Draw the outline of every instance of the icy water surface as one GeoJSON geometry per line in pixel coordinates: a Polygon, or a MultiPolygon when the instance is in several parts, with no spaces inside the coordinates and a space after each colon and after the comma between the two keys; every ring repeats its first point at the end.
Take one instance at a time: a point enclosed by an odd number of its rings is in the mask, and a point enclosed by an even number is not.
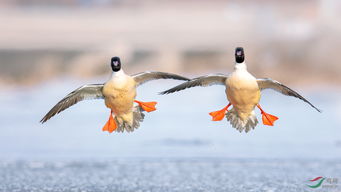
{"type": "Polygon", "coordinates": [[[312,191],[305,185],[310,184],[306,181],[317,175],[333,175],[333,177],[340,177],[341,169],[341,163],[336,161],[323,161],[279,160],[221,159],[205,159],[201,158],[197,159],[154,159],[102,161],[62,162],[18,162],[4,163],[0,164],[0,191],[51,191],[55,192],[80,191],[109,191],[126,192],[130,191],[134,192],[139,191],[191,191],[195,192],[202,191],[233,191],[237,192],[250,191],[281,191],[285,192],[302,191],[312,191]]]}
{"type": "MultiPolygon", "coordinates": [[[[109,117],[109,110],[105,108],[102,101],[84,101],[63,112],[42,125],[38,122],[52,106],[68,93],[84,83],[70,80],[41,86],[31,89],[8,90],[0,93],[0,123],[0,191],[309,191],[306,185],[307,180],[320,176],[337,178],[341,181],[341,111],[341,93],[330,88],[317,91],[296,88],[314,104],[324,111],[319,113],[305,103],[297,99],[283,96],[270,90],[263,93],[261,103],[265,111],[280,117],[273,128],[259,124],[254,130],[246,134],[233,129],[226,120],[219,122],[211,122],[208,113],[222,108],[227,104],[223,87],[215,86],[204,88],[195,88],[178,93],[164,96],[156,95],[161,91],[178,83],[178,82],[149,83],[138,89],[138,100],[147,101],[158,101],[157,111],[147,114],[140,128],[133,133],[109,134],[100,130],[109,117]]],[[[260,113],[256,111],[260,121],[260,113]]]]}

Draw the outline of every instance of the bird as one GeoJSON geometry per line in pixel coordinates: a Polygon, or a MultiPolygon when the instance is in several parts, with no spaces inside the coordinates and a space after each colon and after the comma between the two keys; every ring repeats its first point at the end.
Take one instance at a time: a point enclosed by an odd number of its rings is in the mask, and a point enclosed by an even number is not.
{"type": "Polygon", "coordinates": [[[120,57],[115,56],[111,58],[110,66],[112,70],[112,74],[110,78],[107,82],[100,84],[89,84],[82,86],[68,94],[61,100],[42,118],[40,122],[44,123],[55,115],[83,100],[92,99],[104,99],[105,106],[110,109],[109,119],[101,130],[111,133],[114,131],[119,132],[125,132],[123,131],[131,132],[139,127],[145,116],[144,111],[149,112],[155,111],[157,102],[144,102],[135,100],[136,94],[136,88],[146,82],[159,79],[171,79],[189,81],[190,79],[179,75],[163,72],[152,72],[148,71],[129,76],[123,71],[120,57]]]}
{"type": "Polygon", "coordinates": [[[267,78],[256,79],[253,75],[248,72],[246,63],[245,62],[245,56],[243,47],[237,47],[235,50],[235,61],[234,70],[230,75],[220,74],[212,74],[198,77],[162,92],[159,94],[169,94],[193,87],[200,86],[204,87],[214,85],[225,85],[225,92],[229,104],[222,109],[208,114],[212,117],[212,121],[219,121],[223,120],[225,116],[232,126],[234,128],[241,132],[245,131],[246,133],[257,126],[258,121],[254,111],[256,107],[260,110],[262,117],[262,121],[264,125],[273,126],[275,121],[279,119],[279,118],[264,111],[261,107],[259,103],[261,95],[261,91],[267,89],[272,89],[285,95],[295,97],[304,101],[319,112],[322,111],[316,107],[298,93],[287,86],[275,80],[267,78]],[[231,110],[227,109],[232,106],[231,110]]]}

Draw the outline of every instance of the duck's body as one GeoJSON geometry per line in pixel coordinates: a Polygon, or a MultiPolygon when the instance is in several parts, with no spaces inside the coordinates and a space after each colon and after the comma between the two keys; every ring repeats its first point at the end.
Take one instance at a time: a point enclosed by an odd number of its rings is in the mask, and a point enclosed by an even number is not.
{"type": "Polygon", "coordinates": [[[132,126],[133,120],[133,110],[134,102],[136,95],[136,84],[135,80],[131,77],[126,75],[123,71],[118,74],[113,74],[112,78],[104,84],[103,89],[103,93],[106,106],[114,113],[117,118],[127,122],[132,126]]]}
{"type": "Polygon", "coordinates": [[[150,80],[163,79],[168,79],[189,80],[189,79],[175,74],[160,72],[145,72],[130,76],[124,73],[123,69],[121,67],[120,59],[117,57],[112,57],[111,66],[113,70],[113,73],[111,77],[106,83],[102,84],[85,85],[77,89],[69,94],[54,106],[44,117],[40,122],[44,123],[53,116],[82,100],[87,99],[104,99],[106,107],[111,110],[108,122],[105,125],[102,130],[110,132],[110,133],[114,131],[121,132],[125,130],[129,132],[138,128],[144,117],[143,111],[150,112],[156,110],[155,106],[157,102],[143,102],[135,100],[136,94],[136,87],[150,80]],[[135,101],[138,105],[134,105],[135,101]]]}
{"type": "Polygon", "coordinates": [[[241,132],[243,131],[247,132],[255,128],[258,123],[254,110],[256,106],[261,110],[263,124],[273,126],[275,121],[279,118],[263,111],[259,104],[261,93],[260,95],[261,90],[270,88],[282,93],[283,94],[289,96],[293,96],[306,102],[318,111],[320,112],[320,110],[314,106],[308,101],[296,92],[284,85],[276,81],[269,79],[256,79],[253,75],[248,72],[244,59],[244,52],[242,47],[237,47],[235,53],[235,57],[236,61],[234,71],[229,75],[217,74],[204,76],[192,79],[191,81],[183,83],[177,86],[163,92],[160,94],[167,94],[197,86],[208,86],[216,84],[223,85],[226,87],[225,92],[229,103],[227,106],[220,110],[209,113],[212,117],[213,122],[222,120],[225,116],[232,126],[241,132]],[[227,109],[232,105],[234,107],[230,110],[227,109]]]}
{"type": "Polygon", "coordinates": [[[257,83],[257,79],[246,70],[246,65],[243,63],[235,66],[235,71],[231,74],[229,78],[226,79],[226,93],[228,101],[232,104],[235,111],[237,113],[241,120],[246,121],[253,113],[255,106],[259,103],[260,97],[260,90],[257,83]]]}
{"type": "Polygon", "coordinates": [[[108,82],[104,84],[103,89],[103,94],[105,98],[105,105],[109,108],[113,110],[114,113],[118,115],[124,113],[130,112],[134,102],[134,100],[136,96],[136,91],[135,82],[130,80],[129,81],[131,82],[128,82],[122,87],[113,82],[108,82]]]}

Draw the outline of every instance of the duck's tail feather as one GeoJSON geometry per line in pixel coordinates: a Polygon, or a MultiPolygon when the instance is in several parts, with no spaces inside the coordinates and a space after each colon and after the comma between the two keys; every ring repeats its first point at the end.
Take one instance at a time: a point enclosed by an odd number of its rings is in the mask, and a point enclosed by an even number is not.
{"type": "Polygon", "coordinates": [[[258,123],[258,120],[253,110],[250,115],[246,120],[242,120],[238,115],[236,111],[233,108],[226,113],[227,122],[228,120],[234,129],[235,127],[238,131],[242,132],[244,129],[246,133],[255,128],[258,123]]]}
{"type": "Polygon", "coordinates": [[[140,121],[141,122],[144,120],[145,114],[143,113],[144,111],[139,105],[138,106],[134,106],[133,111],[133,117],[131,122],[129,122],[119,119],[116,116],[115,119],[118,123],[118,126],[116,130],[118,132],[122,132],[126,131],[128,132],[132,132],[137,129],[140,125],[140,121]]]}

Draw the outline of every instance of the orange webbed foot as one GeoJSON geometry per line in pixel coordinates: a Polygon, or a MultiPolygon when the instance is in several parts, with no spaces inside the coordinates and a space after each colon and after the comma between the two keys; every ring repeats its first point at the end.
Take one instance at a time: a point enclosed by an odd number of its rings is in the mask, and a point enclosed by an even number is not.
{"type": "Polygon", "coordinates": [[[279,118],[273,115],[267,113],[263,111],[261,107],[259,106],[261,105],[257,105],[257,106],[261,111],[262,117],[262,121],[264,125],[266,125],[273,126],[275,121],[279,119],[279,118]]]}
{"type": "Polygon", "coordinates": [[[143,110],[147,112],[151,112],[156,110],[156,107],[155,107],[157,103],[158,102],[143,102],[135,100],[135,102],[139,104],[139,105],[143,110]]]}
{"type": "Polygon", "coordinates": [[[275,121],[279,119],[279,118],[273,115],[263,112],[262,115],[262,120],[264,125],[266,125],[273,126],[275,121]]]}
{"type": "Polygon", "coordinates": [[[212,116],[212,121],[221,121],[224,117],[226,113],[227,110],[228,112],[228,107],[232,104],[228,104],[227,106],[222,109],[217,111],[211,112],[208,114],[212,116]]]}
{"type": "Polygon", "coordinates": [[[112,115],[112,113],[111,111],[109,119],[102,129],[102,131],[109,131],[107,132],[111,133],[116,130],[117,126],[117,124],[112,115]]]}

